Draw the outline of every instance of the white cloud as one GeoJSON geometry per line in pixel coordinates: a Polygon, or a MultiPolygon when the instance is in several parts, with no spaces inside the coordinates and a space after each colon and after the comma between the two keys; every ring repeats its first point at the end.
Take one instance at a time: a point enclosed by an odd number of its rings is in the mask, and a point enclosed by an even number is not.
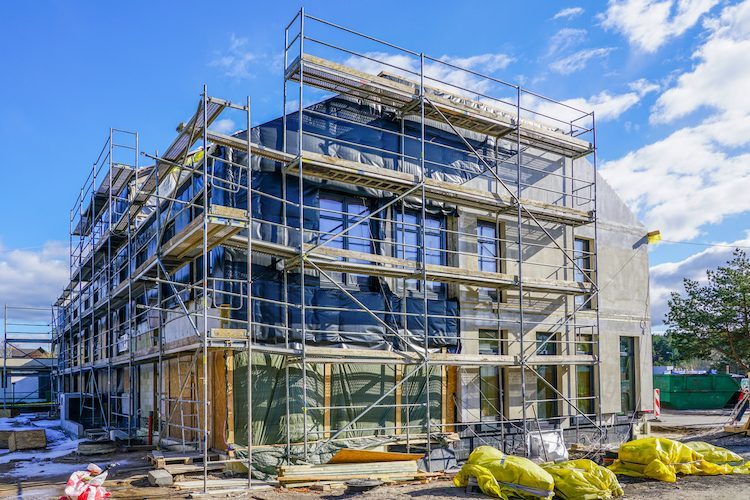
{"type": "Polygon", "coordinates": [[[258,55],[248,50],[248,39],[238,37],[234,34],[231,34],[227,51],[221,54],[217,54],[215,58],[210,62],[210,66],[219,68],[227,77],[238,79],[245,79],[253,77],[250,64],[258,59],[258,55]]]}
{"type": "Polygon", "coordinates": [[[563,28],[553,35],[550,39],[547,55],[550,56],[561,53],[581,44],[586,38],[587,30],[583,29],[563,28]]]}
{"type": "Polygon", "coordinates": [[[719,0],[610,0],[606,12],[600,15],[603,27],[622,33],[628,40],[630,44],[646,52],[654,52],[670,39],[681,35],[698,22],[700,18],[719,2],[719,0]]]}
{"type": "MultiPolygon", "coordinates": [[[[478,55],[466,57],[443,56],[438,59],[442,62],[429,61],[425,62],[425,76],[428,77],[427,85],[445,88],[457,93],[466,94],[473,92],[485,93],[497,85],[490,80],[480,77],[463,70],[469,70],[490,75],[508,67],[514,60],[511,56],[500,53],[487,53],[478,55]],[[462,69],[456,68],[440,63],[444,62],[462,69]],[[461,89],[467,89],[472,92],[468,92],[461,89]]],[[[344,64],[366,73],[375,74],[382,72],[400,75],[412,81],[417,81],[420,68],[418,59],[406,55],[373,52],[364,54],[370,59],[354,56],[348,57],[344,64]]]]}
{"type": "Polygon", "coordinates": [[[731,260],[734,247],[750,247],[750,234],[743,238],[732,242],[720,243],[721,246],[711,246],[682,260],[655,265],[650,268],[650,296],[652,320],[655,325],[661,324],[668,309],[667,302],[670,297],[671,292],[683,292],[683,278],[706,282],[706,270],[715,268],[731,260]]]}
{"type": "Polygon", "coordinates": [[[590,60],[606,56],[615,49],[608,46],[604,48],[594,48],[584,49],[557,60],[550,64],[550,68],[554,71],[563,75],[567,75],[585,68],[590,60]]]}
{"type": "Polygon", "coordinates": [[[572,19],[581,15],[585,10],[581,7],[568,7],[570,8],[565,8],[557,12],[553,17],[553,19],[558,19],[563,18],[572,19]]]}
{"type": "Polygon", "coordinates": [[[603,91],[587,99],[581,98],[565,100],[563,103],[579,109],[588,110],[593,110],[597,121],[604,121],[616,119],[625,112],[640,102],[643,97],[648,93],[656,90],[659,86],[649,86],[642,88],[633,88],[632,91],[620,94],[612,94],[607,91],[603,91]]]}
{"type": "Polygon", "coordinates": [[[229,134],[236,131],[236,125],[233,119],[227,118],[223,118],[215,121],[209,128],[219,133],[225,134],[229,134]]]}
{"type": "MultiPolygon", "coordinates": [[[[562,104],[576,109],[574,110],[550,101],[543,101],[536,98],[525,98],[522,103],[525,108],[534,110],[540,114],[535,119],[542,122],[546,121],[543,115],[565,121],[576,120],[576,124],[582,127],[587,127],[591,124],[579,119],[584,114],[594,110],[597,123],[616,119],[628,110],[639,103],[646,94],[656,91],[660,87],[642,79],[629,83],[630,92],[615,94],[605,90],[588,98],[574,98],[561,101],[562,104]]],[[[560,122],[552,125],[560,127],[560,122]]]]}
{"type": "Polygon", "coordinates": [[[706,42],[692,55],[698,62],[694,69],[678,77],[676,84],[662,95],[655,105],[652,120],[659,123],[669,122],[704,107],[720,112],[726,116],[745,116],[750,114],[750,100],[747,93],[750,88],[750,1],[738,5],[726,8],[719,17],[708,21],[710,35],[706,42]]]}
{"type": "Polygon", "coordinates": [[[661,95],[653,109],[651,122],[670,123],[702,108],[712,111],[697,122],[676,130],[659,140],[635,150],[616,160],[607,162],[601,168],[602,173],[629,205],[640,214],[647,226],[660,229],[669,240],[688,240],[698,237],[706,225],[719,223],[727,216],[750,211],[750,120],[750,105],[745,95],[750,85],[750,65],[748,40],[750,36],[750,0],[742,4],[726,7],[719,16],[708,21],[705,42],[695,52],[696,66],[680,75],[673,86],[661,95]]]}
{"type": "Polygon", "coordinates": [[[10,249],[0,245],[0,304],[6,304],[15,306],[47,308],[47,312],[42,313],[39,319],[48,321],[51,313],[50,307],[61,293],[69,277],[68,257],[69,253],[68,244],[51,240],[38,249],[10,249]]]}

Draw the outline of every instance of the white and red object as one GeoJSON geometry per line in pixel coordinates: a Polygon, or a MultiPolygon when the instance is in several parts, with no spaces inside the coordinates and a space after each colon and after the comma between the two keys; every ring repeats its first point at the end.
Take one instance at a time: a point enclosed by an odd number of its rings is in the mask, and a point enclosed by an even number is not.
{"type": "Polygon", "coordinates": [[[654,417],[659,418],[661,413],[660,394],[660,389],[656,388],[654,390],[654,417]]]}
{"type": "Polygon", "coordinates": [[[59,500],[100,500],[110,497],[111,493],[104,488],[103,484],[107,476],[107,471],[103,472],[100,467],[93,463],[88,465],[87,470],[73,472],[67,481],[64,494],[59,500]]]}

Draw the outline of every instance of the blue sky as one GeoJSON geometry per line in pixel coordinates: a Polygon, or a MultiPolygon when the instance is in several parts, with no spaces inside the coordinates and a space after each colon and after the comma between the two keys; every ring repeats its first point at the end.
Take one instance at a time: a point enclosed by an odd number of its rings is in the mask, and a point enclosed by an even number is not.
{"type": "MultiPolygon", "coordinates": [[[[414,2],[380,1],[375,9],[371,3],[325,1],[305,3],[309,13],[433,56],[494,61],[492,68],[471,67],[598,113],[599,170],[650,229],[660,229],[667,241],[749,245],[748,226],[750,167],[747,150],[750,137],[750,7],[748,3],[713,0],[620,0],[608,2],[414,2]]],[[[4,158],[0,188],[0,301],[45,304],[59,292],[67,274],[68,211],[111,126],[139,132],[142,151],[162,150],[170,143],[176,125],[190,115],[204,82],[212,94],[237,101],[252,96],[254,123],[274,117],[281,113],[283,28],[303,2],[85,2],[11,2],[0,19],[0,42],[4,48],[4,74],[0,81],[4,103],[0,110],[0,142],[4,158]]],[[[685,276],[698,277],[703,269],[727,259],[730,248],[667,243],[651,248],[653,313],[657,324],[663,313],[665,295],[685,276]]]]}

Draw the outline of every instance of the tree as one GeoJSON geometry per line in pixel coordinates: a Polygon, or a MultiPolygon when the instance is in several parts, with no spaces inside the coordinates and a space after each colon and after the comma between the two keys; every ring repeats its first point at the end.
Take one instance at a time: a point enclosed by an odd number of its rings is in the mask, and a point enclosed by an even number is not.
{"type": "Polygon", "coordinates": [[[671,337],[667,335],[654,334],[652,337],[653,355],[653,364],[659,366],[676,365],[681,359],[678,352],[674,347],[671,337]]]}
{"type": "Polygon", "coordinates": [[[726,266],[707,271],[707,282],[703,285],[694,280],[684,279],[685,295],[673,292],[668,303],[669,310],[666,316],[667,333],[671,344],[679,353],[681,359],[693,358],[706,359],[713,359],[740,367],[744,371],[750,370],[750,263],[744,251],[737,249],[726,266]]]}

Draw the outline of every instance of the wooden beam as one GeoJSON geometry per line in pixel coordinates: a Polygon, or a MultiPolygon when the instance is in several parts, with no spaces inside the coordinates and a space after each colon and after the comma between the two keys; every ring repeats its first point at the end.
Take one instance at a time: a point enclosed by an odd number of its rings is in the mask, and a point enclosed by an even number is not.
{"type": "Polygon", "coordinates": [[[403,375],[403,365],[395,365],[395,375],[394,382],[397,386],[395,390],[395,434],[400,435],[402,432],[401,425],[402,427],[402,393],[403,389],[401,385],[397,385],[401,382],[403,375]]]}
{"type": "Polygon", "coordinates": [[[330,364],[324,364],[323,366],[324,382],[324,416],[323,414],[324,439],[330,438],[331,432],[331,416],[330,412],[331,400],[331,383],[332,379],[331,375],[332,367],[330,364]]]}

